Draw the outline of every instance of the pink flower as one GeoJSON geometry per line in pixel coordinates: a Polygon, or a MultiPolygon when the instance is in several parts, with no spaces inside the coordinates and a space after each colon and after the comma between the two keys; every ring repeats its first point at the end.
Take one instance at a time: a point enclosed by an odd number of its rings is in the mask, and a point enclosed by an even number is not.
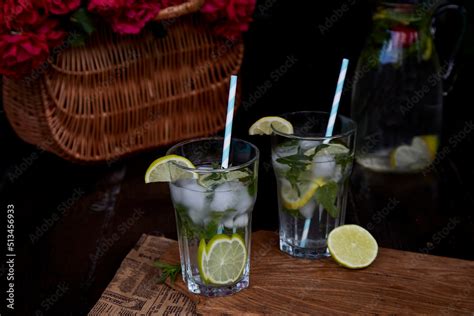
{"type": "Polygon", "coordinates": [[[21,34],[4,34],[0,35],[0,73],[7,76],[18,77],[27,74],[39,66],[46,61],[49,55],[49,49],[46,41],[45,41],[40,37],[32,33],[23,33],[21,34]]]}
{"type": "Polygon", "coordinates": [[[156,17],[160,8],[160,1],[134,0],[91,0],[88,6],[88,10],[99,14],[109,21],[114,31],[120,34],[137,34],[142,30],[146,23],[150,21],[156,17]]]}
{"type": "Polygon", "coordinates": [[[81,4],[81,0],[47,0],[46,3],[46,8],[48,12],[57,15],[63,15],[71,12],[79,8],[80,4],[81,4]]]}
{"type": "Polygon", "coordinates": [[[58,20],[52,19],[48,19],[38,26],[36,33],[42,40],[46,42],[51,49],[61,44],[66,36],[66,32],[60,29],[60,24],[58,20]]]}
{"type": "Polygon", "coordinates": [[[256,0],[207,0],[201,10],[207,20],[210,21],[214,28],[214,32],[218,35],[234,40],[239,38],[242,32],[247,31],[249,27],[249,24],[252,20],[252,15],[255,8],[256,0]]]}
{"type": "Polygon", "coordinates": [[[24,29],[29,27],[33,27],[42,21],[45,18],[38,12],[41,7],[41,2],[37,1],[19,0],[7,0],[0,4],[1,5],[0,9],[4,18],[5,19],[0,20],[1,27],[9,30],[20,31],[24,29]]]}

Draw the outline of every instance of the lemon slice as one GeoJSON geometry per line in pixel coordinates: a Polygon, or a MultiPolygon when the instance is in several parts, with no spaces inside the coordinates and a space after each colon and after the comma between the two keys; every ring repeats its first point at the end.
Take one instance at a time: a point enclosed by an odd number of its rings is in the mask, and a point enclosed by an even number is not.
{"type": "Polygon", "coordinates": [[[434,135],[425,135],[421,136],[414,137],[412,144],[412,145],[419,140],[423,142],[427,149],[430,155],[431,161],[435,159],[439,143],[439,141],[438,136],[434,135]]]}
{"type": "MultiPolygon", "coordinates": [[[[161,157],[152,162],[148,168],[145,175],[145,183],[158,182],[171,182],[171,163],[169,162],[174,162],[180,165],[190,168],[195,168],[192,162],[186,158],[178,155],[166,155],[168,156],[161,157]]],[[[198,176],[194,173],[185,171],[175,167],[173,170],[174,175],[178,178],[195,178],[198,176]]]]}
{"type": "Polygon", "coordinates": [[[422,136],[413,137],[411,145],[403,145],[396,148],[390,155],[390,164],[392,168],[407,170],[419,170],[428,166],[435,158],[438,145],[438,138],[434,135],[426,135],[422,136]]]}
{"type": "Polygon", "coordinates": [[[312,182],[308,185],[300,185],[298,188],[300,192],[300,196],[298,193],[289,183],[283,183],[281,189],[282,202],[284,207],[290,210],[295,210],[299,209],[308,203],[308,201],[312,198],[319,187],[323,186],[326,182],[321,178],[317,178],[312,182]]]}
{"type": "Polygon", "coordinates": [[[242,275],[247,262],[247,252],[245,243],[241,236],[237,234],[233,234],[232,237],[222,234],[217,234],[208,243],[206,247],[202,246],[202,239],[198,251],[198,267],[200,271],[200,275],[204,279],[206,283],[220,285],[231,284],[237,281],[242,275]]]}
{"type": "Polygon", "coordinates": [[[249,135],[271,135],[273,132],[272,127],[281,132],[287,134],[293,134],[293,128],[292,124],[288,121],[280,117],[274,116],[268,116],[262,118],[258,120],[250,127],[249,131],[249,135]]]}
{"type": "Polygon", "coordinates": [[[331,231],[328,237],[328,248],[332,257],[333,257],[336,262],[345,267],[353,269],[358,269],[368,267],[375,259],[378,252],[378,245],[376,241],[370,233],[362,227],[355,225],[344,225],[336,228],[331,231]]]}

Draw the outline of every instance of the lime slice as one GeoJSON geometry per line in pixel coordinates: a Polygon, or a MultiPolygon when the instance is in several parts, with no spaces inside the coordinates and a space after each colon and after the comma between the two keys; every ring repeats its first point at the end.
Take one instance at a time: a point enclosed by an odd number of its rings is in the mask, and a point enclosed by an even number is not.
{"type": "Polygon", "coordinates": [[[250,127],[249,131],[249,135],[270,135],[273,133],[272,126],[277,130],[283,133],[288,134],[293,134],[293,128],[292,124],[288,121],[280,117],[274,116],[267,116],[269,117],[264,117],[258,120],[250,127]]]}
{"type": "MultiPolygon", "coordinates": [[[[333,156],[341,154],[347,154],[349,153],[349,149],[345,146],[341,144],[335,143],[326,144],[328,145],[328,146],[322,149],[317,152],[316,156],[323,155],[331,155],[333,156]]],[[[317,147],[313,147],[315,148],[311,148],[304,152],[305,155],[310,156],[314,154],[317,147]]]]}
{"type": "Polygon", "coordinates": [[[236,170],[223,174],[225,173],[218,173],[219,177],[216,177],[216,174],[212,173],[200,175],[198,179],[198,183],[202,186],[206,188],[211,188],[222,183],[242,179],[251,176],[250,172],[246,172],[241,170],[236,170]]]}
{"type": "Polygon", "coordinates": [[[298,186],[299,194],[297,190],[288,183],[284,182],[281,187],[281,191],[282,201],[284,207],[290,210],[295,210],[299,209],[308,203],[308,202],[314,195],[318,188],[325,184],[325,180],[322,178],[318,178],[308,184],[304,185],[304,184],[298,186]]]}
{"type": "Polygon", "coordinates": [[[237,234],[233,234],[232,237],[222,234],[214,236],[208,243],[206,247],[206,251],[201,250],[201,256],[198,249],[198,265],[201,275],[204,275],[207,283],[219,285],[231,284],[237,281],[242,275],[246,265],[247,259],[247,252],[245,243],[241,236],[237,234]]]}
{"type": "Polygon", "coordinates": [[[201,278],[204,283],[209,283],[208,278],[205,272],[204,265],[206,263],[207,259],[206,247],[206,243],[204,239],[201,239],[199,245],[198,250],[198,254],[197,258],[198,262],[198,268],[201,278]]]}
{"type": "MultiPolygon", "coordinates": [[[[170,176],[171,172],[170,168],[171,164],[170,162],[174,162],[180,165],[190,168],[195,168],[192,162],[184,157],[176,155],[166,155],[168,156],[161,157],[152,162],[148,168],[145,175],[145,183],[158,182],[170,182],[171,180],[170,176]]],[[[196,174],[182,170],[178,168],[173,168],[173,171],[177,178],[195,178],[198,176],[196,174]]]]}
{"type": "Polygon", "coordinates": [[[367,267],[375,260],[378,250],[378,246],[376,241],[370,233],[362,227],[355,225],[344,225],[336,228],[331,231],[328,237],[328,248],[332,257],[333,257],[336,262],[345,267],[353,269],[358,269],[367,267]]]}

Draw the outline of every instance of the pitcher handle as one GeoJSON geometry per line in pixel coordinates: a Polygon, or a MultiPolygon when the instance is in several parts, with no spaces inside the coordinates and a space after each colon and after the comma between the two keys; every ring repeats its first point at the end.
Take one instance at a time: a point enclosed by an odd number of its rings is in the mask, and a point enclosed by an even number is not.
{"type": "Polygon", "coordinates": [[[464,35],[466,31],[467,23],[467,17],[466,10],[462,6],[455,4],[450,3],[442,4],[436,8],[432,16],[431,25],[431,32],[434,38],[436,37],[436,21],[440,16],[444,14],[448,11],[456,11],[462,19],[461,23],[461,30],[454,46],[445,63],[446,67],[443,67],[444,70],[441,74],[443,81],[443,95],[446,96],[452,89],[456,78],[453,73],[455,62],[456,57],[460,49],[464,35]]]}

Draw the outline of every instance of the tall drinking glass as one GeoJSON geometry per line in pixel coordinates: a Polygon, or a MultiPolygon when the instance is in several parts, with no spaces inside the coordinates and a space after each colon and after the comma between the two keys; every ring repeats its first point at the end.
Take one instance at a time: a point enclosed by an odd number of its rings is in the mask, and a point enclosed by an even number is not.
{"type": "Polygon", "coordinates": [[[168,153],[182,156],[190,160],[197,168],[191,168],[175,163],[170,167],[171,179],[170,186],[171,196],[175,209],[183,279],[191,292],[208,296],[221,296],[235,293],[247,287],[249,283],[249,264],[251,232],[251,215],[256,198],[259,151],[253,144],[237,139],[232,139],[228,169],[221,169],[223,138],[203,138],[180,143],[171,148],[168,153]]]}
{"type": "Polygon", "coordinates": [[[332,137],[325,137],[329,116],[327,112],[307,112],[289,113],[281,116],[293,124],[294,134],[284,134],[273,127],[272,146],[272,161],[277,182],[280,228],[280,250],[296,257],[309,258],[319,258],[329,256],[327,245],[327,238],[332,229],[344,223],[346,206],[348,182],[352,168],[354,152],[354,143],[356,127],[352,120],[343,116],[337,116],[332,137]]]}

